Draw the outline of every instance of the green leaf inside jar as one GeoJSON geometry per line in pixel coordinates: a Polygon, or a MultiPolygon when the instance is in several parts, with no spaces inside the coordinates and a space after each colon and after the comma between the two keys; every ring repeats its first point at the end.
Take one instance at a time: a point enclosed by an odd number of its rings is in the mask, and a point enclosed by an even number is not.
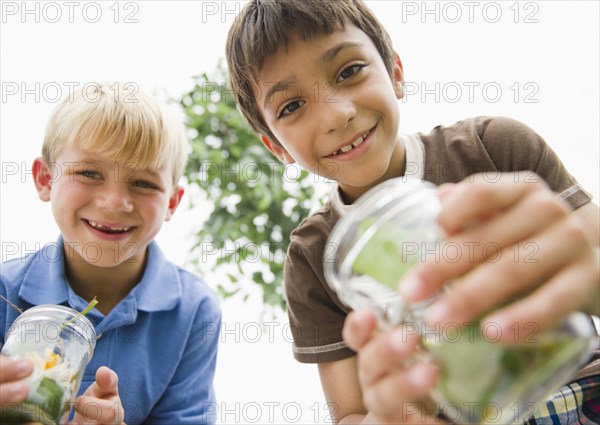
{"type": "Polygon", "coordinates": [[[455,403],[461,407],[466,420],[471,423],[485,423],[486,419],[497,418],[499,408],[510,409],[517,402],[531,399],[533,392],[545,393],[532,401],[537,402],[555,389],[551,386],[561,385],[552,379],[572,358],[584,348],[585,341],[572,338],[568,333],[561,331],[553,331],[542,334],[533,341],[514,344],[503,344],[489,341],[484,337],[476,323],[460,329],[458,336],[440,335],[438,339],[424,341],[424,346],[434,357],[440,371],[437,390],[447,402],[455,403]]]}
{"type": "MultiPolygon", "coordinates": [[[[390,224],[383,224],[372,236],[357,256],[352,265],[353,272],[367,275],[392,289],[396,290],[401,277],[414,265],[421,260],[420,245],[428,233],[426,229],[408,229],[398,228],[390,224]]],[[[361,222],[358,230],[359,234],[364,234],[373,223],[374,219],[368,218],[361,222]]]]}
{"type": "Polygon", "coordinates": [[[1,424],[12,425],[31,423],[40,423],[44,425],[56,425],[69,406],[65,404],[64,396],[64,392],[60,385],[54,380],[50,378],[45,377],[40,380],[36,388],[34,381],[30,383],[30,393],[27,401],[17,406],[12,406],[0,412],[1,424]]]}
{"type": "Polygon", "coordinates": [[[44,401],[41,407],[46,411],[51,418],[56,418],[57,422],[64,411],[64,399],[63,401],[64,392],[62,388],[52,379],[45,377],[40,382],[40,384],[37,389],[38,394],[44,401]]]}

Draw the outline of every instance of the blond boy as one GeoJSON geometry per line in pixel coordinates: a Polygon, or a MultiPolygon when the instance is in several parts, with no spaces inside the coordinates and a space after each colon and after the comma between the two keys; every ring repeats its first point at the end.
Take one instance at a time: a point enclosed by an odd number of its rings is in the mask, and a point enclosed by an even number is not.
{"type": "MultiPolygon", "coordinates": [[[[188,147],[183,124],[153,97],[140,91],[135,83],[90,84],[56,108],[48,124],[41,157],[34,160],[33,169],[36,188],[41,201],[51,202],[53,215],[61,233],[58,241],[29,256],[2,264],[0,292],[22,310],[41,304],[63,304],[80,311],[95,296],[100,302],[87,316],[95,326],[98,339],[93,357],[85,372],[75,410],[74,423],[193,424],[214,422],[214,393],[212,384],[217,351],[220,310],[216,295],[202,280],[167,260],[154,240],[163,223],[171,219],[181,201],[183,189],[178,183],[186,164],[188,147]]],[[[19,379],[28,374],[32,366],[2,358],[2,382],[0,389],[4,402],[19,402],[27,396],[27,386],[19,379]]],[[[7,330],[18,314],[7,305],[0,303],[0,341],[4,341],[7,330]]]]}

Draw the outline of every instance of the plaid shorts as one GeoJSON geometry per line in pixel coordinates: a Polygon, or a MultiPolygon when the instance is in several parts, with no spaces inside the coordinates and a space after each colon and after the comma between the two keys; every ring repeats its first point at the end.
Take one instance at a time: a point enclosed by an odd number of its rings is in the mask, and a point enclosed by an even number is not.
{"type": "Polygon", "coordinates": [[[597,374],[580,379],[570,383],[562,387],[543,404],[539,405],[537,411],[524,422],[525,425],[570,425],[581,424],[585,425],[600,424],[600,363],[597,374]]]}

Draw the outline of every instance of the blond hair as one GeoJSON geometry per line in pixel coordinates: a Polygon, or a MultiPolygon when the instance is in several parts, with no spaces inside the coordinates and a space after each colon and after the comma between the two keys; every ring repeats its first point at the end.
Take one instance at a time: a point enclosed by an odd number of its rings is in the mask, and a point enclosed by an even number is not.
{"type": "Polygon", "coordinates": [[[55,161],[63,147],[75,144],[81,149],[102,154],[111,159],[131,161],[137,168],[156,170],[164,166],[171,165],[174,185],[177,185],[186,165],[188,144],[184,124],[163,104],[153,96],[139,90],[135,83],[116,83],[87,84],[63,100],[53,112],[48,122],[42,149],[42,157],[49,164],[55,161]]]}

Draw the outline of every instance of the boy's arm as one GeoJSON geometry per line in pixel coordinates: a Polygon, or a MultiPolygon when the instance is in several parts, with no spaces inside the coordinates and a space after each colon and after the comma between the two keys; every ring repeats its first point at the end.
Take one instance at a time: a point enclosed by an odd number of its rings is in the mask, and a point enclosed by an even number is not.
{"type": "MultiPolygon", "coordinates": [[[[469,121],[468,131],[483,150],[477,155],[489,158],[503,178],[495,181],[500,174],[468,176],[458,186],[458,196],[448,200],[440,216],[440,221],[448,233],[456,234],[459,242],[503,245],[499,261],[491,261],[484,267],[479,267],[482,259],[471,260],[465,249],[460,261],[453,266],[447,264],[427,265],[425,272],[433,277],[432,291],[448,280],[472,270],[467,279],[460,278],[459,288],[467,286],[474,279],[485,280],[490,286],[496,277],[508,283],[505,287],[516,295],[538,288],[531,296],[523,299],[525,303],[514,303],[510,308],[521,306],[521,314],[508,316],[512,322],[532,317],[551,320],[538,323],[542,328],[552,325],[552,312],[555,324],[568,310],[576,309],[597,315],[600,308],[600,297],[589,297],[590,290],[599,286],[589,279],[598,273],[598,247],[600,243],[600,218],[597,206],[590,202],[591,198],[568,172],[561,160],[542,137],[525,124],[506,117],[480,117],[469,121]],[[469,220],[486,221],[493,226],[482,226],[470,233],[463,226],[469,220]],[[543,301],[550,302],[559,298],[558,306],[563,310],[545,308],[543,301]],[[550,282],[544,272],[563,284],[537,286],[543,281],[550,282]],[[495,214],[495,218],[504,218],[504,224],[498,220],[487,220],[495,214]],[[582,282],[574,287],[569,281],[578,281],[582,282]],[[566,202],[561,204],[555,197],[563,198],[566,202]],[[536,308],[542,312],[536,313],[528,308],[536,308]],[[595,250],[590,250],[585,237],[595,250]],[[532,283],[539,275],[541,282],[532,283]],[[566,213],[574,208],[574,214],[566,213]],[[554,193],[547,190],[546,183],[554,193]]],[[[479,302],[477,291],[485,291],[485,287],[471,286],[471,294],[457,293],[451,308],[465,313],[469,317],[483,313],[486,308],[498,305],[500,298],[489,297],[486,305],[474,305],[470,297],[479,302]],[[464,302],[460,306],[458,297],[464,302]]],[[[444,161],[464,161],[466,147],[453,145],[449,152],[464,154],[447,157],[444,161]]],[[[506,339],[513,339],[513,335],[503,332],[506,339]]],[[[492,316],[489,321],[500,320],[499,316],[492,316]]],[[[402,284],[403,289],[408,290],[410,285],[402,284]]],[[[462,319],[450,313],[454,319],[462,319]]]]}
{"type": "MultiPolygon", "coordinates": [[[[437,410],[432,406],[421,410],[419,406],[409,401],[425,398],[429,385],[433,380],[432,366],[428,365],[426,371],[429,375],[425,381],[417,370],[418,388],[405,386],[406,376],[397,376],[380,387],[385,390],[380,392],[378,386],[373,390],[369,383],[377,383],[374,378],[385,372],[386,368],[405,360],[416,346],[416,340],[409,350],[388,350],[382,349],[368,350],[350,358],[318,365],[322,388],[334,423],[345,424],[374,424],[417,423],[421,424],[436,423],[434,414],[437,410]],[[378,409],[379,415],[368,412],[365,403],[372,404],[375,400],[366,399],[363,403],[363,391],[366,398],[375,398],[378,403],[389,403],[391,408],[386,411],[378,409]],[[358,375],[359,363],[364,376],[369,375],[368,380],[363,379],[363,390],[358,375]],[[402,399],[404,404],[397,403],[397,399],[402,399]],[[405,393],[408,388],[412,392],[405,393]],[[415,390],[423,387],[421,391],[415,390]]],[[[374,333],[374,316],[370,315],[372,327],[361,321],[356,322],[361,329],[355,327],[346,340],[353,349],[359,351],[374,333]]],[[[348,320],[355,314],[350,313],[348,320]]]]}
{"type": "Polygon", "coordinates": [[[363,419],[367,412],[362,399],[362,393],[357,375],[356,356],[341,360],[318,364],[319,375],[325,398],[327,402],[332,419],[336,423],[344,424],[347,423],[360,423],[363,419]]]}
{"type": "Polygon", "coordinates": [[[330,421],[337,423],[360,423],[366,413],[358,380],[355,354],[343,342],[341,332],[345,315],[328,294],[325,279],[322,273],[322,262],[327,260],[324,250],[326,236],[330,229],[320,219],[313,216],[301,229],[297,229],[292,235],[288,249],[284,272],[285,290],[289,320],[294,330],[294,353],[297,360],[307,363],[317,363],[323,391],[331,417],[330,421]]]}
{"type": "MultiPolygon", "coordinates": [[[[193,322],[182,358],[167,388],[145,422],[149,424],[180,425],[194,425],[215,423],[217,418],[217,407],[213,384],[221,323],[221,312],[217,296],[211,292],[197,307],[194,317],[189,318],[193,322]]],[[[154,367],[160,368],[160,364],[154,367]]]]}

